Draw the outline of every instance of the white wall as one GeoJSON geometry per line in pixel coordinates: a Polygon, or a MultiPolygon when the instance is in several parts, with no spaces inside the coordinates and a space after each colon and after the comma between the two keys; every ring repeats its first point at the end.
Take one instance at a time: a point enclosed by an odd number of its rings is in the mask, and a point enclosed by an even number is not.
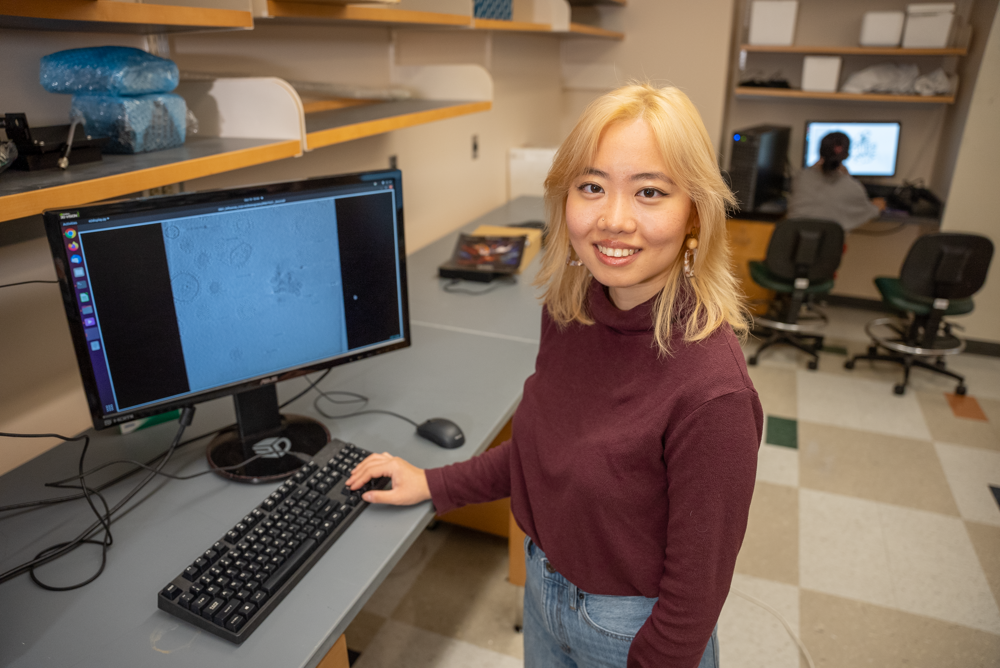
{"type": "MultiPolygon", "coordinates": [[[[997,166],[1000,155],[1000,27],[1000,12],[994,18],[980,67],[956,162],[950,193],[942,224],[942,231],[974,232],[989,237],[996,246],[1000,246],[1000,217],[997,213],[997,166]]],[[[982,290],[974,298],[977,307],[972,314],[961,319],[967,337],[1000,343],[1000,259],[995,255],[987,281],[982,290]]]]}

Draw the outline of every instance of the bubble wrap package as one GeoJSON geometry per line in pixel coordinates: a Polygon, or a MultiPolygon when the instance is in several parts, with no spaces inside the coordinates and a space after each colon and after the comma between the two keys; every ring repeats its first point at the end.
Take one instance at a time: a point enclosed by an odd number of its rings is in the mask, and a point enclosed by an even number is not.
{"type": "Polygon", "coordinates": [[[178,95],[166,93],[131,97],[97,94],[78,94],[73,96],[71,118],[80,113],[84,119],[87,134],[96,137],[107,137],[111,140],[103,148],[104,153],[141,153],[180,146],[185,142],[187,106],[184,99],[178,95]]]}
{"type": "Polygon", "coordinates": [[[179,83],[179,70],[173,61],[158,57],[132,47],[106,46],[66,50],[41,57],[40,83],[47,91],[55,93],[78,93],[87,92],[123,95],[140,95],[171,92],[179,83]]]}

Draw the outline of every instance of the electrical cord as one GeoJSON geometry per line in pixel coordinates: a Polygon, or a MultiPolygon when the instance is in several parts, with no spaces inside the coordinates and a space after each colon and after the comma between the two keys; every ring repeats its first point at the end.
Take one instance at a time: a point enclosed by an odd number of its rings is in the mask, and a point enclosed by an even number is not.
{"type": "Polygon", "coordinates": [[[56,284],[59,282],[56,280],[31,280],[25,281],[0,285],[0,289],[30,284],[56,284]]]}
{"type": "Polygon", "coordinates": [[[455,294],[466,294],[476,296],[489,293],[493,291],[502,285],[511,285],[517,282],[515,276],[510,276],[496,279],[490,286],[485,289],[479,290],[470,290],[466,288],[456,288],[462,281],[462,279],[452,279],[447,283],[442,286],[443,291],[455,294]]]}
{"type": "Polygon", "coordinates": [[[319,414],[328,419],[340,419],[371,414],[383,414],[392,416],[407,422],[417,427],[418,423],[402,415],[390,411],[379,409],[373,409],[361,410],[337,415],[328,413],[320,407],[319,402],[325,400],[335,404],[342,404],[361,403],[363,407],[368,404],[369,398],[357,393],[345,391],[323,391],[315,385],[320,381],[314,383],[310,381],[311,389],[315,389],[318,394],[313,403],[314,408],[319,414]],[[351,397],[351,401],[341,401],[331,398],[332,395],[345,395],[351,397]]]}
{"type": "MultiPolygon", "coordinates": [[[[54,437],[69,442],[77,441],[83,439],[84,443],[78,465],[81,476],[80,487],[97,520],[72,540],[54,545],[38,553],[35,558],[0,574],[0,584],[27,572],[35,583],[44,589],[52,591],[66,591],[82,587],[97,579],[103,573],[107,559],[107,549],[114,543],[110,528],[114,515],[149,483],[166,465],[177,448],[185,430],[190,424],[194,415],[194,407],[183,407],[175,437],[156,469],[152,471],[116,504],[110,508],[103,496],[96,492],[105,508],[104,514],[98,511],[91,498],[91,491],[83,476],[84,462],[90,442],[89,436],[70,438],[55,434],[23,435],[31,438],[54,437]],[[102,560],[97,572],[85,581],[65,587],[58,587],[46,584],[37,577],[35,569],[70,553],[83,544],[94,544],[102,546],[102,560]],[[99,541],[93,540],[93,536],[103,530],[105,536],[99,541]]],[[[48,486],[61,487],[57,482],[48,486]]]]}
{"type": "Polygon", "coordinates": [[[765,610],[778,619],[784,627],[787,632],[796,644],[800,652],[805,659],[809,668],[815,668],[815,664],[810,654],[798,636],[784,617],[775,609],[766,603],[757,598],[743,592],[734,587],[730,587],[730,591],[765,610]]]}

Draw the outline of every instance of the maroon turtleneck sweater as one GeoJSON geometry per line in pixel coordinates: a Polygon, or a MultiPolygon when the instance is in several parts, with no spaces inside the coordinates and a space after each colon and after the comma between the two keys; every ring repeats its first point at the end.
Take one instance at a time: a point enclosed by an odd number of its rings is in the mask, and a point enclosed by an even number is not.
{"type": "Polygon", "coordinates": [[[525,382],[522,400],[514,417],[512,440],[467,461],[426,472],[434,505],[440,514],[464,505],[510,496],[514,518],[561,574],[587,593],[658,598],[658,603],[630,647],[628,668],[695,668],[700,660],[729,591],[736,558],[744,536],[753,489],[763,416],[738,343],[728,325],[698,344],[684,344],[681,330],[673,338],[671,356],[660,356],[652,340],[652,300],[628,311],[618,311],[595,280],[589,293],[589,310],[596,324],[559,327],[543,309],[541,341],[534,374],[525,382]]]}

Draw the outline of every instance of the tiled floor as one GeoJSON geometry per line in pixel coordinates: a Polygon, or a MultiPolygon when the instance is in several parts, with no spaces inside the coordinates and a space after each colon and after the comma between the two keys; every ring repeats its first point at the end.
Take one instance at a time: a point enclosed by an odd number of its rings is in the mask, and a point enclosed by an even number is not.
{"type": "MultiPolygon", "coordinates": [[[[860,362],[851,372],[843,368],[844,355],[865,352],[863,325],[871,313],[834,308],[826,343],[835,352],[822,352],[819,371],[808,371],[798,352],[780,348],[766,352],[751,372],[767,418],[748,530],[732,587],[775,608],[800,636],[819,667],[902,666],[909,668],[1000,667],[1000,358],[964,355],[949,361],[949,367],[967,375],[968,396],[954,396],[954,382],[917,369],[905,396],[891,392],[900,375],[896,366],[860,362]]],[[[503,668],[522,665],[522,641],[512,627],[518,589],[506,582],[507,556],[505,540],[442,524],[421,536],[348,630],[348,646],[360,654],[356,668],[503,668]]],[[[784,627],[770,613],[733,592],[722,613],[719,635],[724,668],[798,668],[805,665],[784,627]]]]}

